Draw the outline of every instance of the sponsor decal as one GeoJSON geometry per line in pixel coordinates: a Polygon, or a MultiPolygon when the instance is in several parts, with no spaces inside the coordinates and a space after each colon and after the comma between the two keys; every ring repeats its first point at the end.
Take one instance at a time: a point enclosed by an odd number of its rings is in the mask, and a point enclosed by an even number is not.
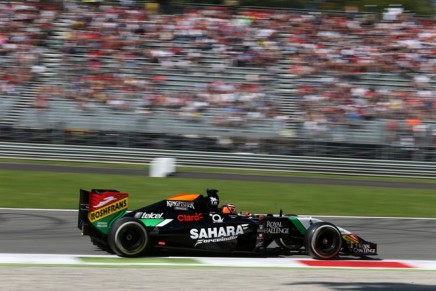
{"type": "Polygon", "coordinates": [[[146,212],[142,214],[141,219],[158,219],[163,218],[163,213],[156,213],[150,212],[152,213],[146,213],[146,212]]]}
{"type": "Polygon", "coordinates": [[[240,235],[244,234],[244,230],[248,227],[248,224],[244,224],[242,225],[237,225],[233,226],[233,225],[228,226],[205,228],[195,228],[190,230],[190,239],[197,239],[195,246],[206,243],[214,243],[219,242],[230,241],[236,239],[240,235]]]}
{"type": "Polygon", "coordinates": [[[94,208],[99,208],[117,199],[113,196],[109,196],[107,197],[106,197],[96,205],[95,204],[94,208]]]}
{"type": "Polygon", "coordinates": [[[218,206],[219,202],[219,200],[215,197],[209,197],[210,201],[210,205],[217,206],[218,206]]]}
{"type": "Polygon", "coordinates": [[[96,227],[101,228],[107,228],[108,224],[107,226],[107,222],[98,221],[96,227]]]}
{"type": "Polygon", "coordinates": [[[179,201],[168,200],[167,203],[167,207],[170,207],[174,209],[181,210],[195,209],[194,204],[193,202],[179,201]]]}
{"type": "Polygon", "coordinates": [[[289,234],[289,228],[285,227],[283,227],[282,222],[283,221],[267,221],[266,224],[265,234],[289,234]]]}
{"type": "Polygon", "coordinates": [[[203,215],[201,213],[197,213],[193,215],[189,215],[181,214],[177,216],[177,220],[183,222],[200,221],[202,218],[203,220],[203,215]]]}
{"type": "Polygon", "coordinates": [[[360,242],[359,238],[354,234],[348,234],[343,236],[345,240],[346,240],[352,243],[357,244],[360,242]]]}
{"type": "Polygon", "coordinates": [[[217,214],[210,214],[210,215],[212,219],[213,223],[222,223],[224,219],[221,215],[217,214]]]}
{"type": "Polygon", "coordinates": [[[115,202],[93,211],[88,213],[88,218],[91,223],[106,217],[110,215],[125,209],[128,207],[127,198],[125,198],[115,202]]]}
{"type": "Polygon", "coordinates": [[[353,248],[353,253],[360,254],[376,254],[376,249],[373,248],[372,249],[370,244],[361,244],[353,248]]]}

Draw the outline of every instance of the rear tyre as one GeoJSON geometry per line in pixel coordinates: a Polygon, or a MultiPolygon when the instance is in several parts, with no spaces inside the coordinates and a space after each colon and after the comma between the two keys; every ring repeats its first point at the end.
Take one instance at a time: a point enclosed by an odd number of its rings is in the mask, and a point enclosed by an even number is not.
{"type": "Polygon", "coordinates": [[[305,247],[308,253],[312,258],[317,259],[321,259],[325,260],[334,258],[338,255],[341,249],[342,245],[342,237],[340,232],[338,228],[334,225],[330,223],[324,222],[320,222],[314,224],[309,227],[305,235],[305,247]]]}
{"type": "Polygon", "coordinates": [[[147,249],[149,244],[149,236],[147,231],[142,223],[138,220],[134,218],[130,217],[124,217],[114,222],[110,230],[108,235],[108,239],[109,245],[113,252],[120,256],[125,257],[137,257],[143,255],[147,249]]]}

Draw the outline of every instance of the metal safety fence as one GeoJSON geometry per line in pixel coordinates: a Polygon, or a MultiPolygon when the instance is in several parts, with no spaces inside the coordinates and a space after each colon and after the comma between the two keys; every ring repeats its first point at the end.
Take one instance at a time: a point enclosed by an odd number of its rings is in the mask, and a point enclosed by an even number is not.
{"type": "Polygon", "coordinates": [[[0,158],[17,159],[28,159],[46,161],[114,163],[141,164],[148,164],[155,158],[164,157],[175,158],[177,166],[192,167],[224,168],[292,172],[357,175],[403,177],[436,178],[436,163],[429,162],[361,159],[281,155],[213,152],[168,150],[135,148],[109,147],[104,147],[73,145],[36,144],[1,142],[0,147],[0,158]]]}

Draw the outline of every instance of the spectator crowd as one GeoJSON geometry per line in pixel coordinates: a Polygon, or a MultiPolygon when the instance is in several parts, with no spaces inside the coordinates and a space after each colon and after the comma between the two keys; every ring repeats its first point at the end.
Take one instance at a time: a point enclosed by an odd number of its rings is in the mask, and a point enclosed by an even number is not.
{"type": "Polygon", "coordinates": [[[13,92],[15,87],[37,82],[39,90],[33,104],[39,110],[50,109],[50,99],[61,96],[72,101],[79,110],[92,111],[101,106],[123,111],[132,111],[149,115],[158,110],[164,110],[193,121],[199,121],[206,113],[214,113],[213,124],[233,127],[248,126],[251,120],[270,118],[284,119],[280,98],[290,98],[294,100],[300,113],[297,117],[305,129],[322,132],[337,124],[356,126],[367,120],[388,119],[389,128],[394,129],[402,122],[414,129],[421,128],[426,121],[436,121],[436,28],[434,20],[420,18],[408,13],[400,13],[392,19],[387,20],[372,14],[360,14],[309,12],[278,10],[229,9],[225,7],[187,8],[182,14],[170,15],[152,13],[141,7],[117,5],[87,5],[75,3],[62,7],[23,2],[1,1],[0,8],[0,94],[13,92]],[[176,72],[196,80],[198,76],[217,73],[214,81],[199,81],[196,86],[171,90],[165,87],[169,77],[165,72],[176,72]],[[362,85],[358,81],[362,75],[391,75],[404,80],[405,87],[382,86],[382,82],[362,85]],[[266,73],[270,78],[266,82],[256,74],[245,76],[234,82],[226,78],[227,72],[236,67],[266,73]],[[275,81],[295,84],[297,89],[284,96],[275,93],[275,81]],[[57,54],[61,67],[55,73],[47,66],[45,53],[57,54]],[[44,76],[51,73],[57,75],[58,84],[45,82],[44,76]],[[206,56],[214,55],[217,62],[206,63],[206,56]]]}

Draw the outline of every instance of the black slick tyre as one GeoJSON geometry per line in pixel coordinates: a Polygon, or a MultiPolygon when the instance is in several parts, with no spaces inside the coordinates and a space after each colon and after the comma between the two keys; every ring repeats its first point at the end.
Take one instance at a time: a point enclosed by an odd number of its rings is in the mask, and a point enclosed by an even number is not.
{"type": "Polygon", "coordinates": [[[306,250],[311,257],[315,259],[321,259],[325,260],[334,258],[338,255],[341,249],[342,245],[342,237],[340,232],[338,228],[334,225],[330,223],[326,222],[319,222],[310,226],[307,231],[305,235],[305,246],[306,250]]]}
{"type": "Polygon", "coordinates": [[[130,217],[124,217],[114,222],[109,232],[108,237],[108,242],[111,249],[114,253],[120,256],[125,257],[138,257],[144,254],[148,247],[149,243],[149,236],[147,231],[144,225],[138,220],[134,218],[130,217]]]}

